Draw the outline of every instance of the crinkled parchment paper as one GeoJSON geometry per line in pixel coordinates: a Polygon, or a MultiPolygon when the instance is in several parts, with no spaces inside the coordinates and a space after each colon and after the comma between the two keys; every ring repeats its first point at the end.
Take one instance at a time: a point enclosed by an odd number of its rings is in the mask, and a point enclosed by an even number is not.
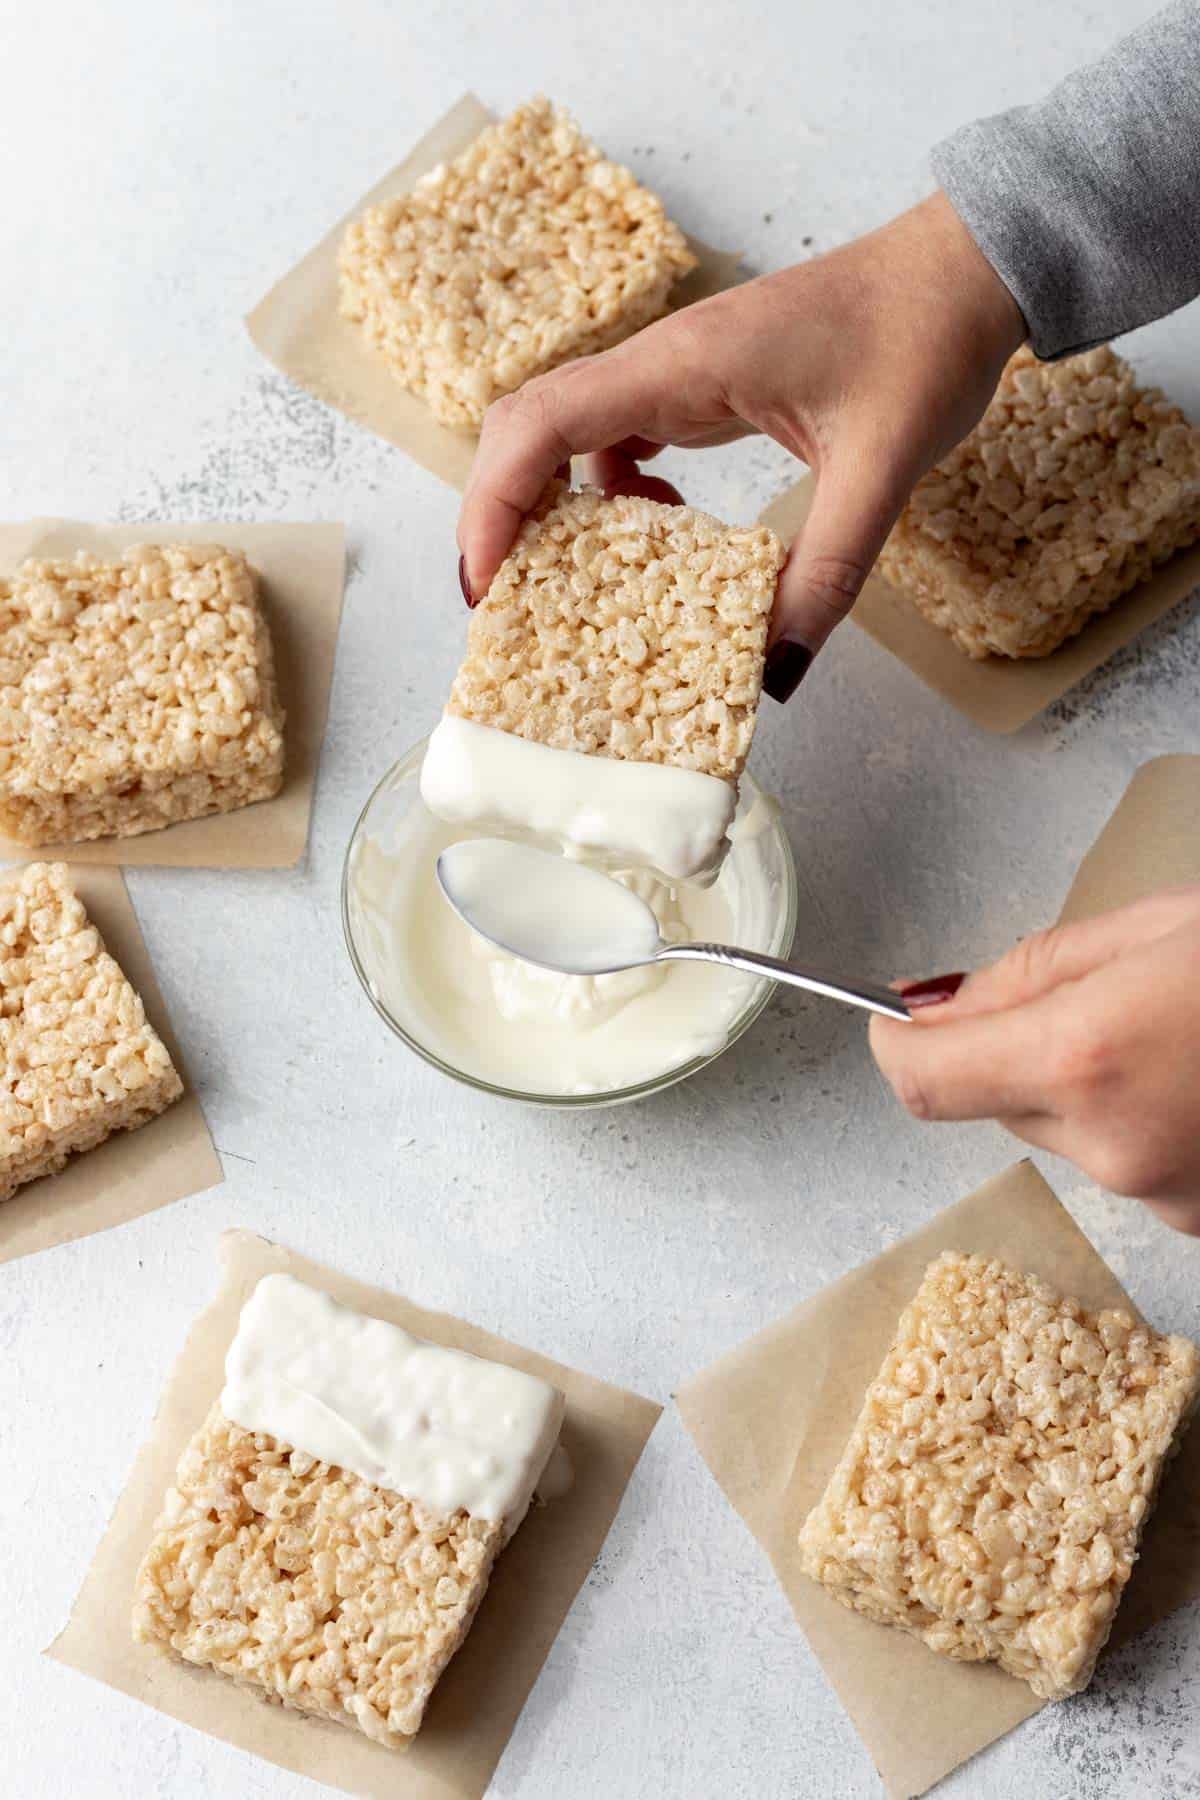
{"type": "MultiPolygon", "coordinates": [[[[692,1380],[677,1395],[684,1422],[727,1497],[766,1551],[807,1640],[868,1749],[892,1800],[919,1795],[1045,1704],[994,1664],[960,1664],[937,1655],[917,1640],[852,1613],[801,1572],[796,1539],[802,1521],[823,1492],[890,1343],[900,1314],[915,1292],[928,1263],[947,1248],[993,1256],[1039,1276],[1092,1309],[1133,1304],[1032,1164],[1023,1161],[938,1215],[917,1233],[845,1276],[692,1380]]],[[[1192,1430],[1168,1474],[1114,1630],[1117,1643],[1200,1595],[1200,1431],[1192,1430]]]]}

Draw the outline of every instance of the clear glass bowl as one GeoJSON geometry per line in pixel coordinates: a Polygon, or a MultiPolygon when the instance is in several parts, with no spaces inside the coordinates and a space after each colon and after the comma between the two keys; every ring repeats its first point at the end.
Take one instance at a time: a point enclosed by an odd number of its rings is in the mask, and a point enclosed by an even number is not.
{"type": "MultiPolygon", "coordinates": [[[[381,779],[357,820],[342,868],[341,905],[345,941],[358,979],[379,1016],[407,1047],[443,1073],[475,1089],[505,1098],[550,1108],[585,1108],[612,1105],[642,1098],[682,1080],[711,1063],[748,1030],[767,1003],[774,983],[766,979],[754,983],[742,1008],[732,1019],[722,1046],[632,1085],[608,1091],[580,1093],[543,1093],[500,1085],[454,1065],[422,1038],[421,1022],[384,1002],[373,969],[373,952],[355,897],[353,874],[360,847],[368,836],[379,842],[395,841],[413,807],[422,807],[418,783],[427,739],[410,749],[381,779]]],[[[757,871],[769,896],[769,923],[760,941],[746,946],[778,956],[788,956],[797,920],[797,887],[793,855],[775,807],[747,772],[741,782],[741,810],[760,804],[766,808],[766,823],[739,845],[736,854],[760,859],[757,871]]]]}

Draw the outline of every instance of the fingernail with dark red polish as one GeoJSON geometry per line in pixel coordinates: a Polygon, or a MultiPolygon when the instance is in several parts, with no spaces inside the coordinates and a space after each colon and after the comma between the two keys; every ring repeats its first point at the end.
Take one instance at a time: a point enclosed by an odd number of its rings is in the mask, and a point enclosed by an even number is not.
{"type": "Polygon", "coordinates": [[[463,597],[468,607],[473,609],[477,603],[470,586],[466,571],[465,555],[460,555],[458,566],[458,577],[463,597]]]}
{"type": "Polygon", "coordinates": [[[787,638],[779,638],[767,653],[762,688],[775,702],[784,703],[791,697],[807,672],[813,660],[813,654],[806,646],[787,638]]]}
{"type": "Polygon", "coordinates": [[[957,994],[966,978],[965,972],[955,972],[904,985],[898,989],[900,997],[911,1010],[947,1002],[957,994]]]}

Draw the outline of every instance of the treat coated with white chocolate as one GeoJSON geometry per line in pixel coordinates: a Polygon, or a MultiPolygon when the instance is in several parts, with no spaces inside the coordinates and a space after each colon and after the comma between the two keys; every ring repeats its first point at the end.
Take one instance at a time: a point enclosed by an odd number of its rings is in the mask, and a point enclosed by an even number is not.
{"type": "Polygon", "coordinates": [[[225,1416],[243,1429],[265,1434],[446,1516],[463,1510],[474,1518],[502,1522],[510,1534],[520,1522],[557,1440],[564,1412],[564,1397],[551,1385],[519,1370],[418,1339],[396,1325],[352,1311],[289,1275],[278,1273],[261,1279],[245,1306],[227,1357],[221,1407],[225,1416]]]}
{"type": "Polygon", "coordinates": [[[421,795],[431,812],[450,823],[514,832],[618,866],[626,864],[657,871],[670,880],[711,881],[721,866],[737,802],[736,789],[726,781],[688,769],[623,761],[551,747],[467,719],[446,715],[432,733],[421,774],[421,795]]]}

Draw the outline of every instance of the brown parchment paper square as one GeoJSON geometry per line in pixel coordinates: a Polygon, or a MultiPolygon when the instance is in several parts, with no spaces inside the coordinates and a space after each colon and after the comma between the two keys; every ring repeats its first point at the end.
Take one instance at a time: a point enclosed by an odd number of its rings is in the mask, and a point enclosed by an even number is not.
{"type": "Polygon", "coordinates": [[[244,1230],[231,1230],[220,1239],[224,1275],[216,1298],[195,1323],[165,1388],[150,1439],[140,1452],[65,1628],[46,1653],[184,1722],[296,1773],[370,1800],[480,1800],[528,1694],[616,1516],[625,1488],[662,1407],[546,1358],[448,1315],[426,1311],[396,1294],[358,1282],[244,1230]],[[568,1401],[561,1440],[574,1466],[574,1484],[568,1495],[530,1513],[500,1558],[469,1636],[437,1686],[419,1735],[407,1752],[389,1751],[349,1728],[283,1711],[210,1671],[191,1668],[132,1642],[130,1620],[135,1575],[182,1449],[220,1393],[224,1360],[244,1301],[262,1275],[285,1270],[351,1307],[389,1321],[429,1340],[514,1366],[554,1383],[568,1401]]]}
{"type": "MultiPolygon", "coordinates": [[[[892,1800],[916,1796],[1044,1705],[1025,1685],[992,1664],[958,1664],[935,1654],[919,1641],[852,1613],[800,1571],[796,1539],[802,1521],[820,1496],[855,1423],[866,1389],[882,1362],[898,1320],[929,1262],[946,1248],[994,1256],[1043,1278],[1090,1308],[1136,1307],[1031,1163],[1025,1160],[936,1217],[914,1235],[836,1282],[688,1383],[677,1396],[683,1421],[723,1490],[768,1554],[801,1628],[867,1748],[892,1800]]],[[[1112,1637],[1117,1643],[1200,1595],[1200,1432],[1192,1430],[1168,1473],[1112,1637]]]]}
{"type": "MultiPolygon", "coordinates": [[[[411,190],[424,174],[463,151],[496,116],[468,93],[421,139],[407,157],[361,198],[315,247],[277,283],[247,317],[246,324],[256,346],[283,373],[312,394],[406,452],[423,467],[458,490],[465,487],[478,435],[441,426],[423,401],[403,388],[355,322],[345,319],[338,310],[337,257],[345,227],[365,209],[411,190]]],[[[736,284],[739,255],[717,251],[689,236],[688,243],[700,265],[673,290],[673,306],[684,306],[736,284]]]]}
{"type": "MultiPolygon", "coordinates": [[[[1010,734],[1020,729],[1200,587],[1200,549],[1199,545],[1176,556],[1106,612],[1097,616],[1076,636],[1045,658],[1013,660],[997,656],[975,662],[958,650],[947,635],[924,619],[904,596],[888,584],[876,570],[868,578],[850,616],[873,640],[905,663],[918,678],[976,724],[993,733],[1010,734]]],[[[768,506],[759,519],[790,545],[808,515],[815,484],[807,475],[768,506]]]]}
{"type": "Polygon", "coordinates": [[[1176,754],[1155,759],[1140,766],[1098,841],[1083,860],[1061,914],[1061,922],[1068,923],[1128,904],[1164,886],[1200,882],[1200,755],[1176,754]]]}
{"type": "Polygon", "coordinates": [[[0,577],[9,576],[25,557],[61,558],[83,551],[104,557],[138,543],[212,543],[243,551],[262,577],[262,598],[274,645],[279,693],[286,712],[284,781],[280,793],[271,800],[132,837],[103,839],[80,844],[31,848],[0,837],[0,859],[43,859],[127,866],[282,868],[296,865],[305,852],[331,686],[344,591],[344,529],[339,523],[160,522],[101,526],[68,519],[41,518],[18,524],[0,524],[0,577]]]}
{"type": "MultiPolygon", "coordinates": [[[[119,869],[72,865],[71,874],[77,891],[107,947],[144,1003],[147,1016],[166,1046],[185,1086],[182,1097],[139,1130],[118,1132],[93,1149],[71,1159],[63,1171],[28,1184],[0,1204],[0,1264],[107,1229],[220,1183],[224,1175],[199,1103],[190,1086],[149,955],[119,869]]],[[[11,885],[20,871],[7,870],[0,874],[1,885],[11,885]]]]}

